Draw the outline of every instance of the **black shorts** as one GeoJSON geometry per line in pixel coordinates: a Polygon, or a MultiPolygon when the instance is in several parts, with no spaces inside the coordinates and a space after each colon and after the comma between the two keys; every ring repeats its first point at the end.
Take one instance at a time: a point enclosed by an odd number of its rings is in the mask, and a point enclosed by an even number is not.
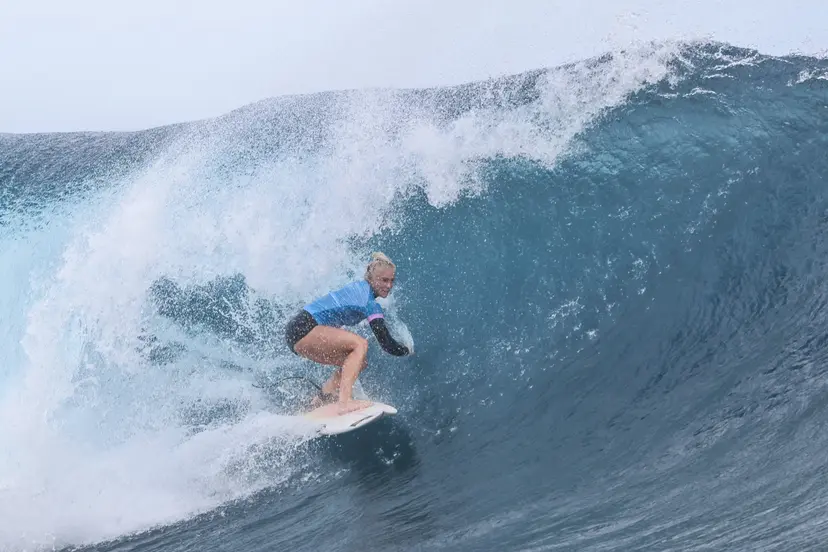
{"type": "Polygon", "coordinates": [[[296,353],[294,349],[295,345],[311,331],[315,327],[318,325],[312,315],[303,309],[288,322],[285,329],[285,338],[288,346],[292,352],[296,353]]]}

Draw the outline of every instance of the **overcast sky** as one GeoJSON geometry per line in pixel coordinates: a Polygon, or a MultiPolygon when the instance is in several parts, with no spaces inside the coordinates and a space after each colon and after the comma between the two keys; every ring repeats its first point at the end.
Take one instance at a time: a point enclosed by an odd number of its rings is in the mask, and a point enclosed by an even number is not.
{"type": "Polygon", "coordinates": [[[251,102],[278,95],[370,86],[412,87],[456,83],[572,61],[638,40],[703,36],[760,49],[763,53],[824,53],[828,48],[828,0],[767,1],[725,0],[425,0],[410,2],[386,0],[145,0],[127,3],[110,0],[0,0],[0,132],[91,130],[130,130],[219,115],[251,102]]]}

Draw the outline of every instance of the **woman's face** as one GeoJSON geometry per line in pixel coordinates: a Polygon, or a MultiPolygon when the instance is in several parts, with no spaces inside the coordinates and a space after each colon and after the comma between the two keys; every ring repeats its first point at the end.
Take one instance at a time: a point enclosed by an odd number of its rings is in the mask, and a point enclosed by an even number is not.
{"type": "Polygon", "coordinates": [[[394,284],[395,276],[395,269],[388,266],[383,266],[375,269],[368,280],[376,295],[384,298],[388,296],[394,284]]]}

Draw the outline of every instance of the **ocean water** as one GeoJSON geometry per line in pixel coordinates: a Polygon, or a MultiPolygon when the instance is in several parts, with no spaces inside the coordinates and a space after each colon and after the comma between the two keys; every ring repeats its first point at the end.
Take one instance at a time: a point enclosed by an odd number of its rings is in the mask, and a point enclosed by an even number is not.
{"type": "Polygon", "coordinates": [[[776,57],[721,43],[658,43],[565,65],[450,88],[346,91],[265,100],[210,120],[129,133],[0,135],[0,551],[362,550],[821,550],[828,539],[828,491],[824,490],[828,384],[828,60],[802,56],[776,57]],[[371,250],[384,250],[398,265],[397,285],[385,305],[393,332],[417,351],[403,360],[385,355],[372,340],[363,392],[399,407],[399,414],[356,433],[314,440],[312,426],[290,416],[313,390],[300,376],[320,382],[329,371],[290,354],[281,338],[285,322],[303,303],[361,275],[371,250]]]}

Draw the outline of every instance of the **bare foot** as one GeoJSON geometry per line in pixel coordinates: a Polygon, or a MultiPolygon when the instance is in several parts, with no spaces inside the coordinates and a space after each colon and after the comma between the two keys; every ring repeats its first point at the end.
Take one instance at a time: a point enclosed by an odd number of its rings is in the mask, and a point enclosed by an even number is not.
{"type": "Polygon", "coordinates": [[[369,407],[372,403],[370,401],[358,400],[352,400],[345,402],[339,402],[338,405],[339,406],[338,413],[341,415],[350,412],[362,409],[369,407]]]}
{"type": "Polygon", "coordinates": [[[334,417],[365,408],[374,404],[370,401],[352,400],[344,403],[340,402],[330,403],[314,409],[308,415],[313,418],[325,418],[334,417]]]}
{"type": "Polygon", "coordinates": [[[335,403],[337,400],[335,395],[328,393],[323,394],[318,394],[314,395],[311,399],[310,404],[311,409],[315,409],[327,404],[335,403]]]}

